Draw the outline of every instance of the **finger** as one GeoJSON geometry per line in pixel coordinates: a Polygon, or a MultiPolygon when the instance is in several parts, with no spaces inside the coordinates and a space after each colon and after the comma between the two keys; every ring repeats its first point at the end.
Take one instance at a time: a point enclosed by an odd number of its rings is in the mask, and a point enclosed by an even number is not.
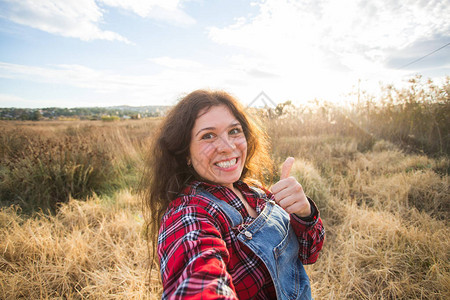
{"type": "Polygon", "coordinates": [[[292,157],[288,157],[283,164],[281,170],[281,175],[280,180],[288,178],[292,167],[294,163],[295,159],[292,157]]]}
{"type": "Polygon", "coordinates": [[[311,208],[309,203],[295,203],[291,205],[285,208],[284,208],[288,213],[292,214],[296,214],[301,217],[306,217],[311,215],[311,208]]]}
{"type": "Polygon", "coordinates": [[[290,195],[288,195],[288,196],[281,199],[277,202],[283,209],[285,209],[295,204],[295,201],[296,199],[290,195]]]}
{"type": "Polygon", "coordinates": [[[277,183],[272,187],[271,191],[273,194],[276,202],[278,203],[278,202],[292,194],[293,194],[293,191],[290,182],[291,180],[288,178],[287,180],[281,181],[277,183]]]}
{"type": "Polygon", "coordinates": [[[292,185],[296,183],[296,181],[293,177],[289,177],[282,180],[281,179],[270,188],[270,191],[274,194],[276,194],[283,190],[287,189],[288,188],[292,185]]]}
{"type": "Polygon", "coordinates": [[[295,213],[299,215],[300,216],[309,216],[311,212],[310,205],[306,197],[303,197],[299,198],[292,195],[289,196],[281,200],[278,204],[289,213],[295,213]]]}
{"type": "MultiPolygon", "coordinates": [[[[305,196],[301,185],[297,183],[295,185],[291,185],[273,194],[276,202],[281,206],[284,208],[296,202],[303,202],[307,201],[305,196]]],[[[286,179],[290,181],[290,178],[286,179]]]]}

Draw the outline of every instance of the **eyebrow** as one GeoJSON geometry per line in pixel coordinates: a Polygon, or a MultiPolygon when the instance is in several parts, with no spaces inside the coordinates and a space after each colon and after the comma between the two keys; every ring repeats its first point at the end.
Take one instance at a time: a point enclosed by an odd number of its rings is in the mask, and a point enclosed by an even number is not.
{"type": "MultiPolygon", "coordinates": [[[[201,129],[194,135],[197,136],[203,131],[207,131],[217,129],[214,127],[206,127],[201,129]]],[[[237,121],[232,123],[226,128],[236,127],[234,126],[241,126],[242,128],[242,126],[239,121],[237,121]]]]}

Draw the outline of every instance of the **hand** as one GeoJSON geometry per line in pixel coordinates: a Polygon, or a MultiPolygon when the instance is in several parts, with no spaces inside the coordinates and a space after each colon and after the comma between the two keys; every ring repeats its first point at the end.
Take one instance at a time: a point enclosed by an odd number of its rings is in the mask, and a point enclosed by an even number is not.
{"type": "Polygon", "coordinates": [[[291,176],[289,177],[290,172],[295,160],[293,157],[288,157],[282,166],[281,171],[281,175],[280,180],[271,187],[271,191],[274,196],[276,202],[287,212],[291,214],[295,214],[300,217],[306,217],[310,216],[311,212],[310,204],[305,194],[301,185],[295,178],[291,176]]]}

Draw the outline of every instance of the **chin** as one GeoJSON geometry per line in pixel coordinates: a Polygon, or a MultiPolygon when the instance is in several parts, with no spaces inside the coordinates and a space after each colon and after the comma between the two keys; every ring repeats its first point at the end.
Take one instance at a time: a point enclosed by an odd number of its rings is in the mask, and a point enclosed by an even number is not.
{"type": "Polygon", "coordinates": [[[240,179],[240,176],[235,176],[237,177],[225,178],[217,178],[216,183],[217,181],[220,185],[224,185],[224,186],[228,185],[232,185],[232,184],[240,179]]]}

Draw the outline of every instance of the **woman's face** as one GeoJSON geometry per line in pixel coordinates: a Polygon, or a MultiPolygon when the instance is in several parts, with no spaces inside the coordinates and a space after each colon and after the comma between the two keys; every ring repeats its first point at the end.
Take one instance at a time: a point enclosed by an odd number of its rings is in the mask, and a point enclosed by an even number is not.
{"type": "Polygon", "coordinates": [[[190,160],[194,169],[202,178],[214,183],[232,188],[232,184],[240,178],[246,160],[247,150],[247,142],[240,123],[227,107],[223,106],[213,106],[209,110],[200,112],[196,120],[191,133],[190,152],[190,160]]]}

